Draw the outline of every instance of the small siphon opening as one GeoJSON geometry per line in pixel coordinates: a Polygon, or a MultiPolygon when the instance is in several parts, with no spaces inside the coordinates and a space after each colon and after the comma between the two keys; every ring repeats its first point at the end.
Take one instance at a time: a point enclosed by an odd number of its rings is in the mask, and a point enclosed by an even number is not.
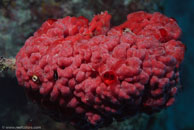
{"type": "Polygon", "coordinates": [[[109,85],[110,84],[114,83],[116,80],[117,79],[115,73],[112,71],[108,71],[103,74],[103,79],[105,83],[109,85]]]}

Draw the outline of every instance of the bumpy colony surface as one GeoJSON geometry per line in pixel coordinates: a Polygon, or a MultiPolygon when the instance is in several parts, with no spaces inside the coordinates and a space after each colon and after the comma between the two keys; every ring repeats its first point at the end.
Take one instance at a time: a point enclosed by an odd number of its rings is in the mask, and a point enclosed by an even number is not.
{"type": "Polygon", "coordinates": [[[60,19],[50,19],[43,23],[39,30],[27,40],[17,55],[16,60],[17,67],[16,72],[17,78],[20,85],[24,86],[33,99],[46,111],[51,111],[64,120],[69,121],[75,124],[86,124],[93,125],[110,123],[113,118],[118,119],[132,115],[138,112],[144,112],[151,113],[171,105],[175,101],[174,96],[179,85],[179,73],[178,69],[184,56],[185,46],[177,39],[180,37],[181,31],[176,22],[173,18],[169,18],[157,12],[152,14],[141,11],[132,13],[127,16],[127,21],[116,27],[110,28],[110,20],[111,16],[106,12],[96,15],[90,23],[85,17],[67,17],[60,19]]]}

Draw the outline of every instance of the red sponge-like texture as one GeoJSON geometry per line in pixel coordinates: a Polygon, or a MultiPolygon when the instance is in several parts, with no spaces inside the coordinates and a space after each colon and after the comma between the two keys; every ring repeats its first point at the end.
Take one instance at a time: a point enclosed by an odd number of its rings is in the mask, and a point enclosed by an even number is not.
{"type": "Polygon", "coordinates": [[[175,20],[167,17],[157,12],[152,14],[141,11],[132,13],[127,16],[127,21],[116,27],[110,28],[110,22],[111,16],[106,12],[96,15],[90,23],[85,17],[67,17],[60,19],[48,19],[33,36],[26,40],[25,44],[16,56],[16,73],[19,84],[25,87],[32,100],[35,100],[45,111],[49,110],[55,113],[55,116],[78,125],[88,124],[93,125],[110,123],[113,118],[120,119],[134,114],[138,112],[144,112],[151,113],[162,109],[173,104],[175,95],[179,85],[179,67],[184,57],[185,46],[177,39],[180,37],[181,31],[175,20]]]}

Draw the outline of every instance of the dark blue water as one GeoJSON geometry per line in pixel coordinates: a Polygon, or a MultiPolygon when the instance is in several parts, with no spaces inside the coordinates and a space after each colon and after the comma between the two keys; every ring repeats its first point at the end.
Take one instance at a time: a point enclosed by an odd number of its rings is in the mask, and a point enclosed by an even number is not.
{"type": "Polygon", "coordinates": [[[187,46],[187,50],[185,56],[184,62],[182,63],[181,70],[181,80],[183,88],[184,89],[180,90],[178,95],[177,96],[175,104],[171,107],[169,108],[165,111],[166,115],[165,120],[163,116],[162,118],[161,116],[161,121],[155,121],[158,123],[155,123],[153,129],[162,130],[194,130],[194,0],[166,0],[164,12],[167,16],[174,17],[177,21],[182,30],[183,33],[181,39],[183,43],[187,46]],[[162,126],[160,125],[162,122],[162,126]]]}

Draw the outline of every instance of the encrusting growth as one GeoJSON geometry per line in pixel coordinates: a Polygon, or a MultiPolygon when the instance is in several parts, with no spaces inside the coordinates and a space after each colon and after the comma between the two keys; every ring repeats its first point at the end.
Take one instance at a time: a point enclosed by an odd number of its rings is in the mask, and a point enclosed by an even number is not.
{"type": "Polygon", "coordinates": [[[8,58],[0,57],[0,77],[3,77],[4,75],[9,73],[10,71],[11,75],[8,75],[13,77],[14,77],[15,66],[16,68],[15,63],[16,62],[15,58],[8,58]]]}

